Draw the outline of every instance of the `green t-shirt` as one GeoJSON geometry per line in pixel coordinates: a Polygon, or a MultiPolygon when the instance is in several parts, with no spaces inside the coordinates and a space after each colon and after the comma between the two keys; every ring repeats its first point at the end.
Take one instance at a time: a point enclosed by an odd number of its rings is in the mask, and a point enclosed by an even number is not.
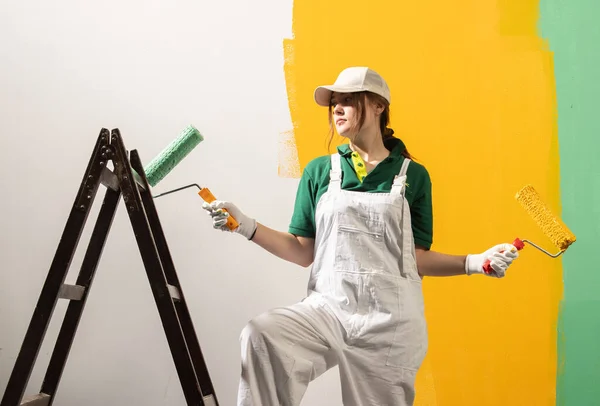
{"type": "MultiPolygon", "coordinates": [[[[312,159],[305,167],[298,187],[294,209],[289,228],[289,232],[295,235],[314,239],[316,234],[315,217],[315,212],[319,199],[328,189],[331,164],[330,154],[312,159]]],[[[390,151],[390,155],[376,166],[361,182],[354,168],[349,145],[343,144],[337,148],[341,158],[342,170],[343,174],[341,188],[345,190],[376,193],[389,192],[394,178],[399,172],[405,157],[401,154],[405,149],[404,143],[396,137],[386,139],[385,145],[390,151]]],[[[429,174],[425,167],[413,160],[407,168],[407,179],[406,198],[409,203],[415,244],[430,250],[433,239],[433,223],[431,181],[429,174]]]]}

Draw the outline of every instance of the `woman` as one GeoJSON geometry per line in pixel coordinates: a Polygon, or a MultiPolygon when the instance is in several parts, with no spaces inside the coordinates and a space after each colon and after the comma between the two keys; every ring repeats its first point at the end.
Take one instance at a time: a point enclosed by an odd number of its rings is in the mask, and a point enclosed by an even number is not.
{"type": "Polygon", "coordinates": [[[306,298],[299,303],[265,312],[249,322],[241,334],[242,356],[242,373],[237,404],[258,406],[299,405],[309,383],[333,366],[339,366],[344,405],[387,406],[413,405],[415,397],[415,376],[425,356],[428,342],[421,283],[423,276],[484,275],[503,278],[508,267],[518,255],[516,248],[509,244],[499,244],[480,254],[462,255],[447,255],[430,250],[432,239],[431,183],[426,168],[413,161],[404,144],[388,129],[390,96],[389,88],[381,76],[367,67],[350,67],[340,73],[334,85],[317,87],[314,97],[317,104],[329,108],[330,127],[348,139],[348,144],[339,146],[334,154],[317,158],[308,163],[300,180],[292,221],[287,233],[273,230],[247,216],[231,202],[218,201],[203,206],[212,217],[214,228],[225,230],[227,211],[241,224],[235,231],[282,259],[304,266],[312,265],[306,298]],[[492,271],[484,272],[484,263],[489,260],[492,271]]]}

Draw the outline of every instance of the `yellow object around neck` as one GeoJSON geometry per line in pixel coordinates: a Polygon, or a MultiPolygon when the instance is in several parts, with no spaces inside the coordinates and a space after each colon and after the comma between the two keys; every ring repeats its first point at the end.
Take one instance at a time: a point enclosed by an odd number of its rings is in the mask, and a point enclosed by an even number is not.
{"type": "Polygon", "coordinates": [[[355,151],[353,151],[351,155],[352,160],[355,171],[360,182],[362,183],[363,179],[367,176],[367,171],[366,166],[361,156],[355,151]]]}

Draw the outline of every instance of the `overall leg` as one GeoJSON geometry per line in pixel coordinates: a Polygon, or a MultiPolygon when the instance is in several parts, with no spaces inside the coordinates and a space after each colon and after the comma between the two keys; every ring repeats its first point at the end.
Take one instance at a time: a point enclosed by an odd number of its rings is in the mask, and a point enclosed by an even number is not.
{"type": "MultiPolygon", "coordinates": [[[[340,373],[342,384],[342,395],[345,406],[413,406],[415,399],[415,381],[417,373],[426,355],[428,344],[428,340],[425,319],[420,316],[406,318],[395,326],[376,330],[372,330],[348,343],[339,356],[340,373]]],[[[404,313],[409,314],[408,307],[403,306],[404,313]]]]}
{"type": "Polygon", "coordinates": [[[412,368],[387,365],[386,360],[387,351],[373,351],[373,349],[352,347],[345,350],[339,362],[343,402],[345,406],[413,406],[415,398],[415,391],[414,387],[417,370],[412,368]]]}
{"type": "Polygon", "coordinates": [[[338,322],[320,307],[302,302],[290,306],[273,309],[262,314],[253,319],[245,326],[240,337],[242,364],[242,369],[238,395],[238,406],[298,406],[310,381],[315,379],[337,363],[336,354],[331,348],[331,338],[330,329],[335,327],[338,322]]]}

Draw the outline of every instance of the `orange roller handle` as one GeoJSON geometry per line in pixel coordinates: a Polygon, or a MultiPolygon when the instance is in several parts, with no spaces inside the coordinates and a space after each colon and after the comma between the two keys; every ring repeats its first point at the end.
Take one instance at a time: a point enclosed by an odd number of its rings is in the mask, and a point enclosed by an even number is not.
{"type": "MultiPolygon", "coordinates": [[[[208,203],[211,203],[216,200],[215,196],[212,193],[208,188],[201,188],[198,193],[202,199],[208,203]]],[[[226,224],[229,229],[233,231],[234,230],[240,225],[230,213],[226,224]]],[[[227,212],[226,208],[225,209],[220,209],[226,212],[227,212]]]]}

